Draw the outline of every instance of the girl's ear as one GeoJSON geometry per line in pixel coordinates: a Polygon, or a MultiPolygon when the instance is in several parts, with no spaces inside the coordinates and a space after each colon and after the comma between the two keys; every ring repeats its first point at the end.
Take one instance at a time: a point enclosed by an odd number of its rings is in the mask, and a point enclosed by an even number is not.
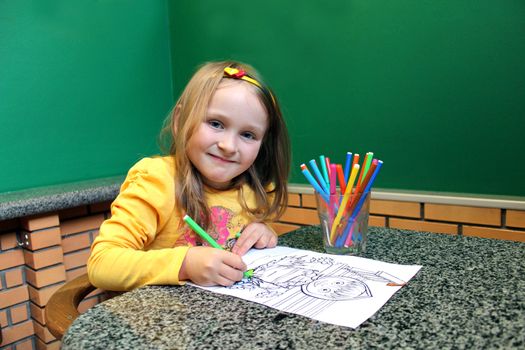
{"type": "Polygon", "coordinates": [[[180,116],[180,112],[181,108],[180,104],[177,104],[174,109],[173,111],[172,124],[172,129],[173,135],[176,135],[177,131],[177,128],[180,116]]]}

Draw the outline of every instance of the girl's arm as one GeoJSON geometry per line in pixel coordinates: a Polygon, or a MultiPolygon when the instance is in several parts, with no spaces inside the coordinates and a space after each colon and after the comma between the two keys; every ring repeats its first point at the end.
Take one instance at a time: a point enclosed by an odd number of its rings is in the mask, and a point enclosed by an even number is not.
{"type": "Polygon", "coordinates": [[[131,168],[126,179],[121,188],[120,193],[111,206],[111,217],[102,224],[98,235],[91,247],[91,254],[88,261],[88,272],[91,283],[102,289],[123,291],[149,284],[179,284],[179,270],[188,250],[186,246],[153,250],[144,249],[155,240],[158,230],[163,227],[173,214],[175,206],[173,172],[169,163],[161,158],[145,158],[131,168]]]}

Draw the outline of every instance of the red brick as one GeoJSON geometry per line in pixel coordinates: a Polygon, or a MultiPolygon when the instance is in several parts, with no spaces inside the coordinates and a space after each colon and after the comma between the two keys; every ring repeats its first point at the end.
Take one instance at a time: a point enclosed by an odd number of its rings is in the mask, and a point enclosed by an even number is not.
{"type": "Polygon", "coordinates": [[[69,281],[83,274],[86,274],[87,272],[87,268],[86,266],[82,266],[82,267],[77,268],[66,271],[66,281],[69,281]]]}
{"type": "Polygon", "coordinates": [[[62,240],[62,244],[63,252],[66,253],[82,249],[89,248],[91,244],[91,238],[89,232],[85,232],[83,233],[65,236],[62,240]]]}
{"type": "Polygon", "coordinates": [[[20,268],[17,268],[5,271],[5,275],[6,285],[7,288],[12,288],[12,287],[21,285],[23,282],[23,280],[22,267],[18,267],[20,268]]]}
{"type": "Polygon", "coordinates": [[[370,213],[375,214],[390,216],[394,216],[416,218],[421,218],[420,207],[419,202],[392,201],[390,200],[380,200],[374,199],[370,201],[370,213]]]}
{"type": "Polygon", "coordinates": [[[98,229],[102,223],[105,219],[103,214],[98,214],[96,215],[90,216],[71,220],[65,221],[61,223],[61,227],[62,235],[64,236],[75,233],[78,233],[95,229],[98,229]]]}
{"type": "Polygon", "coordinates": [[[79,251],[72,253],[71,253],[64,255],[64,263],[66,270],[72,269],[78,267],[86,265],[88,259],[90,254],[90,249],[86,249],[84,250],[79,251]]]}
{"type": "Polygon", "coordinates": [[[525,228],[525,211],[521,210],[507,210],[506,224],[508,227],[525,228]]]}
{"type": "Polygon", "coordinates": [[[279,235],[281,235],[295,230],[301,227],[302,226],[288,224],[282,223],[272,223],[271,225],[275,232],[279,235]]]}
{"type": "Polygon", "coordinates": [[[4,270],[12,267],[19,266],[24,264],[24,257],[23,252],[21,248],[17,248],[19,249],[8,250],[10,251],[5,251],[0,253],[0,270],[4,270]]]}
{"type": "Polygon", "coordinates": [[[23,234],[28,237],[29,245],[26,247],[31,250],[36,250],[53,246],[61,244],[61,236],[60,227],[53,227],[49,228],[30,232],[24,232],[23,234]]]}
{"type": "Polygon", "coordinates": [[[302,194],[302,207],[307,208],[317,208],[317,205],[315,197],[313,194],[302,194]]]}
{"type": "Polygon", "coordinates": [[[5,290],[6,291],[0,291],[0,309],[4,308],[27,301],[29,298],[27,285],[23,285],[18,287],[5,290]]]}
{"type": "Polygon", "coordinates": [[[504,229],[489,228],[483,227],[468,226],[464,225],[463,228],[463,236],[472,236],[486,238],[498,239],[516,241],[521,242],[525,242],[525,231],[516,231],[504,229]]]}
{"type": "Polygon", "coordinates": [[[10,308],[11,322],[14,324],[19,323],[28,319],[29,319],[28,307],[27,303],[22,303],[24,304],[17,305],[10,308]]]}
{"type": "Polygon", "coordinates": [[[48,248],[32,252],[25,249],[24,254],[26,264],[35,270],[37,270],[44,267],[49,266],[63,262],[63,253],[61,247],[57,246],[58,247],[48,248]]]}
{"type": "Polygon", "coordinates": [[[55,285],[40,288],[35,288],[28,284],[29,297],[32,302],[41,307],[44,307],[48,301],[55,291],[59,289],[63,284],[63,283],[55,285]]]}
{"type": "Polygon", "coordinates": [[[311,225],[316,225],[320,223],[318,215],[317,210],[300,208],[288,207],[283,215],[280,219],[280,221],[288,223],[296,224],[311,225]]]}
{"type": "Polygon", "coordinates": [[[7,309],[3,310],[0,310],[0,328],[7,327],[8,323],[7,316],[7,309]]]}
{"type": "Polygon", "coordinates": [[[424,209],[425,214],[425,219],[442,221],[466,223],[469,224],[476,224],[500,226],[501,224],[501,209],[464,206],[426,203],[424,209]]]}
{"type": "Polygon", "coordinates": [[[15,231],[10,233],[0,233],[0,244],[1,250],[6,250],[15,248],[18,244],[17,243],[17,239],[15,231]]]}
{"type": "Polygon", "coordinates": [[[65,268],[63,264],[59,264],[47,268],[36,270],[26,267],[26,279],[28,283],[37,288],[41,288],[42,287],[60,282],[64,282],[66,279],[65,268]]]}
{"type": "Polygon", "coordinates": [[[458,234],[458,225],[445,223],[430,222],[417,220],[413,220],[394,218],[389,218],[389,226],[392,228],[405,229],[410,230],[430,232],[441,233],[454,234],[458,234]]]}
{"type": "Polygon", "coordinates": [[[370,226],[381,227],[385,227],[386,225],[386,218],[381,216],[379,216],[369,215],[369,219],[368,224],[370,226]]]}
{"type": "Polygon", "coordinates": [[[45,343],[37,337],[36,338],[36,346],[37,350],[60,350],[61,344],[62,343],[58,340],[56,340],[54,341],[49,343],[45,343]]]}
{"type": "Polygon", "coordinates": [[[33,322],[29,320],[22,323],[9,327],[2,329],[2,334],[3,340],[0,346],[4,346],[25,338],[34,334],[33,322]]]}
{"type": "Polygon", "coordinates": [[[300,206],[300,195],[298,194],[289,194],[288,197],[288,205],[291,206],[300,206]]]}
{"type": "Polygon", "coordinates": [[[35,334],[39,339],[46,343],[48,343],[56,339],[49,331],[45,326],[36,321],[33,321],[33,323],[35,334]]]}
{"type": "Polygon", "coordinates": [[[27,338],[29,339],[26,339],[15,344],[15,350],[33,350],[33,341],[31,338],[27,338]]]}
{"type": "Polygon", "coordinates": [[[99,230],[93,230],[95,231],[90,231],[91,237],[90,241],[92,244],[95,239],[99,234],[99,230]]]}
{"type": "Polygon", "coordinates": [[[44,325],[46,324],[45,321],[45,307],[41,307],[31,302],[30,303],[30,307],[31,317],[39,322],[44,325]]]}
{"type": "Polygon", "coordinates": [[[34,216],[28,217],[21,219],[22,226],[28,231],[33,231],[46,228],[54,227],[59,225],[59,219],[58,214],[53,214],[51,215],[46,215],[34,216]]]}

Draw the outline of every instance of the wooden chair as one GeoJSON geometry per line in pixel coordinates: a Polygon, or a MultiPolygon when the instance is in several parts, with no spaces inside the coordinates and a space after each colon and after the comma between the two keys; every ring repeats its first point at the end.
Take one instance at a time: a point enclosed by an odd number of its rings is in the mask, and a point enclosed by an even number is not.
{"type": "Polygon", "coordinates": [[[53,294],[49,300],[45,308],[45,313],[46,325],[48,329],[57,339],[61,339],[64,333],[75,319],[79,316],[78,307],[83,298],[96,289],[89,281],[87,274],[84,274],[66,283],[53,294]]]}

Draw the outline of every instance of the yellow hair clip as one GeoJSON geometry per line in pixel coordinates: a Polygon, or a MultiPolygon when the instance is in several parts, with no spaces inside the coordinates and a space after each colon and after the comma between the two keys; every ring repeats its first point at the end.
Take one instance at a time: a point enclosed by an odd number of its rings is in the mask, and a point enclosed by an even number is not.
{"type": "Polygon", "coordinates": [[[239,79],[246,81],[260,88],[260,89],[264,89],[263,88],[260,83],[256,80],[247,75],[245,71],[243,70],[231,67],[228,67],[224,68],[224,76],[228,78],[239,79]]]}

